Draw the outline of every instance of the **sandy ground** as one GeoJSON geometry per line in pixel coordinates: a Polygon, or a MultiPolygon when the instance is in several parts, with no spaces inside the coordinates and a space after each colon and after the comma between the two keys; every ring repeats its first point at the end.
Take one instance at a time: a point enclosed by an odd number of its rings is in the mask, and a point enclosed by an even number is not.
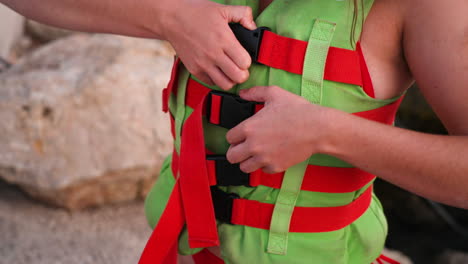
{"type": "Polygon", "coordinates": [[[143,202],[135,202],[121,205],[70,213],[64,210],[46,207],[26,197],[16,188],[0,182],[0,264],[122,264],[137,263],[140,254],[151,231],[147,225],[143,210],[143,202]]]}

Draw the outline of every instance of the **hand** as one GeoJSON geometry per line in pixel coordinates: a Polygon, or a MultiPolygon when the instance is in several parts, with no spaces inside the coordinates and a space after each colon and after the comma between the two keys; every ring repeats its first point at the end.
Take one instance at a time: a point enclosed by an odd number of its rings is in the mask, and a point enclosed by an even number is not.
{"type": "Polygon", "coordinates": [[[256,28],[253,18],[251,8],[246,6],[231,6],[218,4],[207,0],[182,0],[180,6],[172,8],[175,13],[167,15],[164,37],[172,44],[188,71],[204,82],[211,85],[215,84],[225,90],[229,90],[237,83],[241,83],[247,80],[249,76],[248,69],[251,64],[251,59],[249,54],[241,45],[235,37],[228,24],[229,22],[238,23],[251,30],[256,28]]]}
{"type": "Polygon", "coordinates": [[[227,140],[231,145],[227,153],[227,159],[232,163],[239,163],[242,171],[249,173],[262,168],[267,173],[276,173],[281,172],[294,165],[305,160],[311,155],[320,151],[324,139],[327,121],[327,114],[331,109],[312,104],[305,99],[275,86],[255,87],[248,90],[242,90],[239,95],[246,100],[260,102],[265,102],[264,108],[248,119],[229,131],[226,136],[227,140]]]}

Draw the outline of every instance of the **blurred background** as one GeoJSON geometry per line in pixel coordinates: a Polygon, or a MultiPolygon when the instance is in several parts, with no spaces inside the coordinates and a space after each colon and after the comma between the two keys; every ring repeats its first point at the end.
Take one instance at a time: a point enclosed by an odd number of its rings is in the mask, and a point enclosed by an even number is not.
{"type": "MultiPolygon", "coordinates": [[[[143,200],[157,176],[163,159],[171,150],[170,128],[161,108],[160,95],[168,80],[174,52],[166,42],[106,35],[77,33],[50,27],[26,20],[0,4],[0,263],[33,264],[123,264],[136,263],[150,233],[143,211],[143,200]]],[[[404,263],[429,264],[455,264],[468,263],[468,211],[444,206],[411,194],[379,179],[376,184],[376,191],[383,203],[389,223],[388,254],[404,263]]],[[[445,129],[414,86],[408,93],[398,115],[397,125],[405,128],[445,135],[445,129]]]]}

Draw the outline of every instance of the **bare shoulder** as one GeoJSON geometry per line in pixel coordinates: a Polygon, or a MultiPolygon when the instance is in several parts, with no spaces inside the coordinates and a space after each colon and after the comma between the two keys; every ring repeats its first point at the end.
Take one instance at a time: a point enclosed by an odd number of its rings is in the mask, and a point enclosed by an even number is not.
{"type": "Polygon", "coordinates": [[[468,73],[468,1],[464,0],[436,1],[418,0],[407,0],[403,26],[403,44],[405,56],[412,74],[426,98],[451,133],[468,135],[468,103],[468,73]]]}

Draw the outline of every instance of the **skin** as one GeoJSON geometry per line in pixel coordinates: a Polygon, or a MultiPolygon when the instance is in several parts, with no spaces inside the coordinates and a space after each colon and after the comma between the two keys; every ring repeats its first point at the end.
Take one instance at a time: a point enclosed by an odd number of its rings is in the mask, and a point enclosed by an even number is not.
{"type": "Polygon", "coordinates": [[[468,103],[468,21],[468,2],[461,0],[445,1],[405,0],[377,0],[366,21],[361,41],[375,89],[376,97],[382,99],[398,95],[416,81],[425,97],[449,131],[450,136],[425,134],[388,126],[351,115],[337,110],[314,105],[278,87],[255,87],[241,94],[244,99],[265,102],[266,106],[257,114],[228,132],[227,139],[232,146],[226,155],[231,163],[240,163],[242,171],[251,172],[260,168],[269,173],[280,172],[316,153],[323,153],[335,156],[401,187],[424,197],[450,205],[468,209],[468,161],[468,103]],[[293,150],[286,155],[284,150],[293,150]],[[295,133],[298,131],[307,131],[307,133],[295,133]]]}
{"type": "Polygon", "coordinates": [[[81,31],[111,33],[137,37],[154,38],[167,40],[171,43],[189,71],[201,80],[209,84],[215,84],[226,90],[231,88],[237,83],[241,83],[248,79],[249,75],[248,71],[251,61],[249,54],[241,46],[228,26],[228,22],[237,22],[252,30],[256,27],[252,17],[252,10],[248,7],[223,5],[205,0],[140,0],[136,5],[134,0],[98,0],[0,0],[1,3],[30,18],[44,23],[64,28],[81,31]]]}

